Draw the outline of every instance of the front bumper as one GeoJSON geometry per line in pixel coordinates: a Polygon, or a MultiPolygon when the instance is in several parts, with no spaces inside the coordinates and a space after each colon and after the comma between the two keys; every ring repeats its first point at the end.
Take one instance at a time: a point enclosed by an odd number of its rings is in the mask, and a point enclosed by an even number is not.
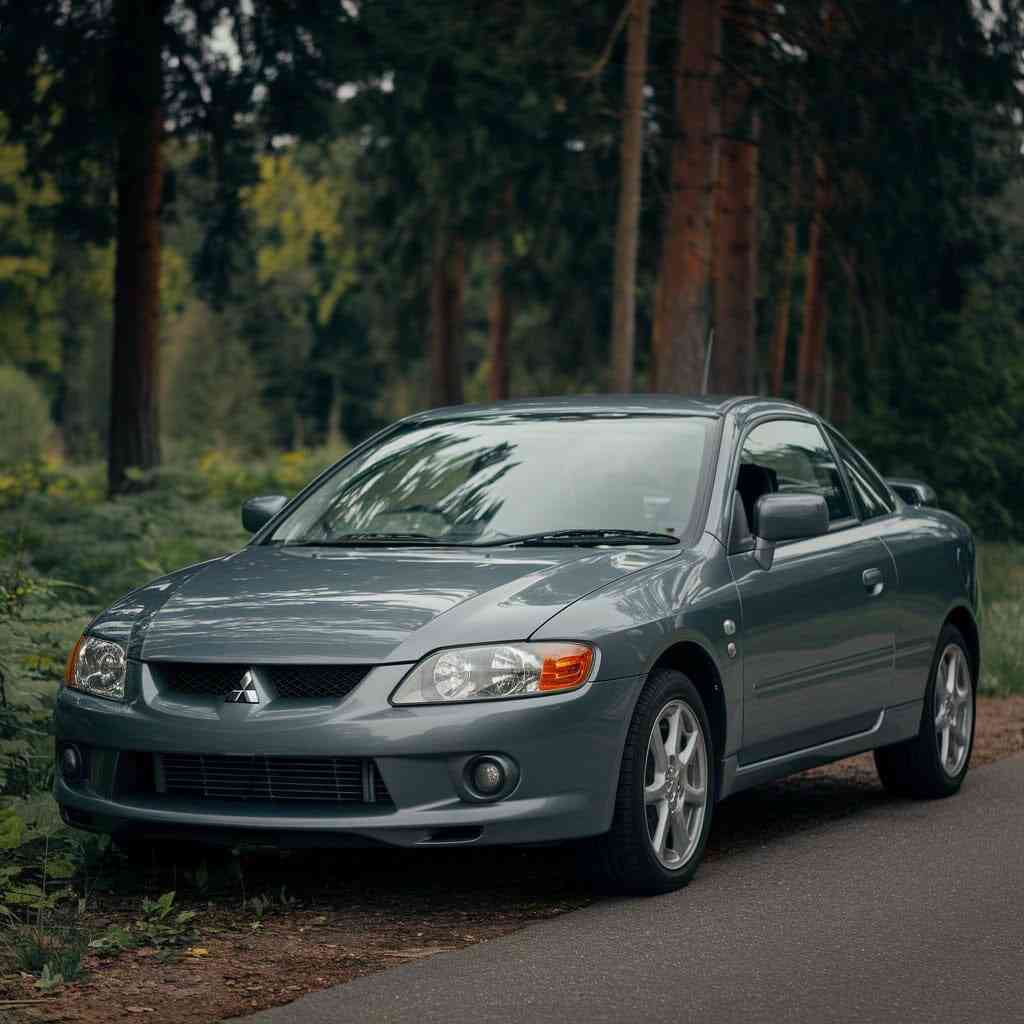
{"type": "Polygon", "coordinates": [[[392,707],[387,699],[409,666],[379,666],[346,699],[331,702],[273,701],[255,706],[161,693],[145,665],[132,663],[127,704],[116,703],[62,689],[55,711],[56,744],[74,743],[86,750],[89,769],[83,781],[65,782],[58,769],[54,793],[66,818],[72,825],[118,835],[173,836],[233,845],[310,845],[363,842],[399,845],[508,844],[549,842],[600,834],[610,827],[626,728],[643,679],[638,677],[594,682],[573,693],[518,700],[436,707],[392,707]],[[273,757],[346,757],[372,759],[392,800],[388,805],[181,796],[124,789],[118,764],[137,754],[263,755],[273,757]],[[461,795],[456,775],[468,755],[495,753],[513,759],[521,772],[517,786],[507,798],[491,803],[472,802],[461,795]]]}

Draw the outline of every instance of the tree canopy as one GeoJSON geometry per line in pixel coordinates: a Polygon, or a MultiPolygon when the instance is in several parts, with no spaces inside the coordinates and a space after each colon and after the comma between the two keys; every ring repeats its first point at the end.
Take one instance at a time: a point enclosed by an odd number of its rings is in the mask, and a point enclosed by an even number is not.
{"type": "Polygon", "coordinates": [[[292,447],[360,437],[393,417],[433,403],[614,387],[700,388],[710,333],[709,387],[793,396],[831,416],[888,471],[922,475],[977,526],[997,534],[1021,531],[1018,438],[1024,423],[1024,311],[1015,267],[1021,251],[1021,6],[1008,2],[680,0],[478,2],[367,0],[358,4],[184,0],[0,3],[0,360],[28,374],[47,397],[58,440],[73,459],[117,451],[114,489],[180,446],[292,447]],[[140,24],[152,29],[152,47],[124,48],[140,24]],[[622,349],[624,316],[634,339],[622,349]]]}

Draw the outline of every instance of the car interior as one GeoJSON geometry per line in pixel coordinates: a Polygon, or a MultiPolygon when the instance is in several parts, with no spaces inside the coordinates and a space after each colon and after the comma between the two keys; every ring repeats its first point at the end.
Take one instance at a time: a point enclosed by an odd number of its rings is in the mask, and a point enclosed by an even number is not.
{"type": "Polygon", "coordinates": [[[736,497],[733,508],[732,528],[730,542],[730,550],[745,550],[752,546],[757,528],[756,516],[758,499],[765,494],[775,493],[779,490],[777,473],[773,469],[753,463],[745,463],[740,466],[737,478],[736,497]]]}

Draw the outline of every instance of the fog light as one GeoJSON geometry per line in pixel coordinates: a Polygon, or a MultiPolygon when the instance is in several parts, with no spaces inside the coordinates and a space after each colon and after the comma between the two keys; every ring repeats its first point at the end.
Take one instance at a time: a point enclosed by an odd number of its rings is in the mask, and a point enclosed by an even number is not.
{"type": "Polygon", "coordinates": [[[506,785],[507,777],[505,769],[497,760],[487,757],[481,757],[474,762],[471,769],[471,783],[474,790],[482,797],[491,797],[500,792],[506,785]]]}
{"type": "Polygon", "coordinates": [[[67,746],[63,748],[60,760],[61,772],[66,781],[76,781],[81,777],[83,762],[79,750],[74,746],[67,746]]]}

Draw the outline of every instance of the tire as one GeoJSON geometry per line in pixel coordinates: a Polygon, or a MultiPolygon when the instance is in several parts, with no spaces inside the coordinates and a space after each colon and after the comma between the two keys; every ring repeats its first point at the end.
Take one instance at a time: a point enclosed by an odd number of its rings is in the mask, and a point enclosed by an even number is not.
{"type": "Polygon", "coordinates": [[[694,877],[705,849],[715,803],[717,775],[710,723],[702,700],[691,680],[677,670],[659,669],[652,674],[638,700],[625,741],[611,829],[583,846],[584,868],[601,889],[619,894],[652,895],[668,892],[686,885],[694,877]],[[660,764],[654,734],[656,726],[662,742],[660,764]],[[660,800],[648,804],[647,795],[656,792],[663,794],[660,800]],[[673,745],[682,748],[673,762],[668,751],[673,745]],[[671,731],[673,718],[678,722],[675,743],[671,731]],[[662,837],[660,854],[654,845],[662,837]],[[683,763],[688,749],[689,760],[683,763]]]}
{"type": "Polygon", "coordinates": [[[902,743],[878,749],[874,752],[876,767],[884,787],[893,794],[920,799],[933,799],[951,796],[959,790],[968,771],[973,744],[976,715],[976,683],[973,677],[969,652],[960,632],[953,625],[946,625],[940,635],[931,666],[918,736],[902,743]],[[954,680],[954,692],[948,690],[951,668],[954,680]]]}

